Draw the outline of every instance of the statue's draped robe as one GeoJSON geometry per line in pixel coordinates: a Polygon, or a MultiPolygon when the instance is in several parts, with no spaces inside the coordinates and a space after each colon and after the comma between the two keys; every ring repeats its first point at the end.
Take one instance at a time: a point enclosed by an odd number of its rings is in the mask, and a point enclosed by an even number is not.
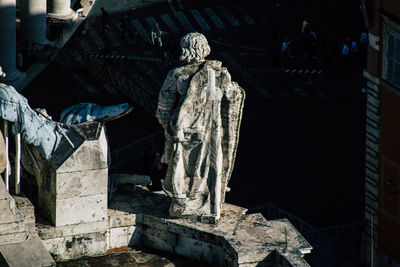
{"type": "Polygon", "coordinates": [[[26,98],[17,92],[14,87],[0,84],[0,118],[12,122],[12,130],[14,134],[21,133],[24,141],[29,144],[36,146],[44,159],[47,159],[55,149],[59,143],[62,137],[56,130],[56,123],[52,121],[45,122],[39,117],[35,111],[31,109],[26,98]]]}
{"type": "Polygon", "coordinates": [[[219,209],[224,200],[226,187],[232,170],[236,152],[245,91],[232,81],[227,69],[222,67],[220,61],[206,61],[201,63],[194,63],[172,69],[169,73],[162,87],[160,92],[156,116],[165,130],[166,142],[162,161],[169,165],[165,180],[165,189],[173,194],[172,204],[170,210],[171,215],[183,216],[188,215],[213,215],[219,217],[219,209]],[[207,68],[212,68],[215,72],[216,89],[217,93],[215,100],[211,100],[207,92],[207,68]]]}

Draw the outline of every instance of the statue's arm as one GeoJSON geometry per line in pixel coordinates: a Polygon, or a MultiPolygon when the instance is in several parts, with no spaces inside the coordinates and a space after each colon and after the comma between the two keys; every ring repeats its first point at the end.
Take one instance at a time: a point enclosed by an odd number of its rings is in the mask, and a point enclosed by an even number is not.
{"type": "Polygon", "coordinates": [[[159,94],[158,105],[156,113],[156,116],[159,122],[165,129],[172,116],[177,97],[177,90],[176,79],[174,75],[174,68],[168,74],[163,84],[159,94]]]}

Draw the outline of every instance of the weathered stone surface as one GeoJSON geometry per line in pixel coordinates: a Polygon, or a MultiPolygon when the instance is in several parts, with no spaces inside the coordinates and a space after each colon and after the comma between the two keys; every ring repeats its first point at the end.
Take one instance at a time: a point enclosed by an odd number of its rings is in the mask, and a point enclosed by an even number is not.
{"type": "Polygon", "coordinates": [[[16,266],[27,267],[35,267],[40,266],[44,267],[51,266],[55,266],[55,262],[50,255],[43,245],[43,243],[37,235],[38,234],[30,234],[27,239],[20,243],[0,246],[0,266],[8,266],[12,267],[16,266]]]}
{"type": "Polygon", "coordinates": [[[107,168],[103,169],[98,169],[82,171],[78,171],[69,173],[61,173],[57,174],[56,179],[56,189],[57,199],[67,199],[81,196],[103,194],[107,194],[107,176],[108,172],[107,168]]]}
{"type": "Polygon", "coordinates": [[[84,256],[91,256],[100,255],[105,253],[107,249],[107,232],[99,232],[95,233],[90,233],[79,235],[70,236],[48,239],[43,240],[43,242],[47,250],[48,250],[55,260],[65,260],[77,258],[84,256]]]}
{"type": "Polygon", "coordinates": [[[141,237],[142,233],[142,231],[141,227],[129,226],[124,227],[112,228],[111,228],[108,233],[108,249],[123,247],[138,245],[140,244],[141,237]]]}
{"type": "Polygon", "coordinates": [[[107,214],[108,212],[108,217],[109,221],[108,224],[110,228],[113,228],[127,226],[133,226],[137,224],[137,218],[140,215],[136,214],[131,214],[131,213],[118,210],[114,209],[108,209],[107,214]]]}
{"type": "MultiPolygon", "coordinates": [[[[56,226],[60,226],[80,223],[101,221],[106,220],[107,216],[108,170],[107,161],[108,147],[104,130],[101,124],[96,122],[88,122],[72,126],[66,134],[71,142],[72,145],[64,138],[60,143],[57,149],[52,155],[49,160],[40,159],[40,167],[41,171],[36,173],[39,189],[39,208],[42,215],[47,218],[56,226]]],[[[39,156],[33,147],[32,151],[35,156],[39,156]]]]}
{"type": "MultiPolygon", "coordinates": [[[[25,231],[23,230],[20,231],[22,232],[15,232],[17,228],[19,231],[21,228],[21,224],[23,228],[23,224],[21,223],[13,229],[10,229],[11,232],[9,232],[5,234],[1,234],[0,237],[0,246],[5,245],[14,244],[22,242],[26,239],[27,236],[25,231]]],[[[1,225],[0,227],[2,227],[5,225],[1,225]]]]}
{"type": "Polygon", "coordinates": [[[64,237],[78,235],[86,234],[90,233],[103,232],[107,231],[108,227],[108,223],[108,220],[84,223],[61,226],[56,227],[44,224],[37,224],[38,228],[38,234],[43,240],[48,239],[64,237]]]}
{"type": "Polygon", "coordinates": [[[246,209],[225,203],[222,205],[221,218],[215,225],[205,224],[195,220],[181,219],[171,219],[168,214],[168,197],[159,193],[153,195],[144,190],[137,190],[130,198],[126,197],[117,202],[124,202],[128,205],[119,205],[125,209],[120,214],[124,216],[128,213],[142,213],[142,217],[137,217],[136,225],[142,229],[142,244],[148,247],[175,253],[207,263],[222,266],[257,266],[260,262],[269,260],[269,255],[275,251],[288,262],[289,266],[309,266],[302,258],[303,255],[310,252],[312,248],[308,243],[287,220],[280,220],[268,221],[260,214],[254,214],[246,215],[246,209]],[[144,205],[139,208],[129,203],[154,203],[144,205]],[[157,203],[163,203],[156,211],[157,203]]]}
{"type": "Polygon", "coordinates": [[[58,262],[57,266],[61,267],[80,266],[106,266],[110,267],[133,266],[147,266],[168,267],[183,266],[200,267],[204,267],[204,263],[203,263],[174,254],[163,253],[162,255],[153,252],[138,250],[130,248],[126,248],[123,253],[111,253],[103,256],[86,258],[74,260],[66,262],[58,262]]]}
{"type": "Polygon", "coordinates": [[[54,216],[56,226],[60,226],[64,225],[81,223],[86,222],[93,222],[105,220],[107,217],[107,193],[103,194],[99,194],[95,195],[83,196],[73,198],[65,199],[58,199],[56,203],[55,218],[54,216]]]}
{"type": "Polygon", "coordinates": [[[165,179],[165,189],[171,193],[172,199],[169,214],[175,217],[196,217],[202,221],[214,223],[219,219],[221,206],[225,198],[226,187],[231,175],[236,153],[245,94],[243,89],[233,82],[229,73],[226,68],[222,67],[222,63],[218,61],[204,60],[210,52],[210,48],[204,35],[197,33],[189,33],[181,39],[182,54],[180,59],[187,64],[174,68],[168,74],[160,91],[156,116],[160,123],[165,129],[166,142],[162,161],[168,165],[168,169],[165,179]]]}
{"type": "Polygon", "coordinates": [[[104,129],[101,129],[101,132],[99,136],[97,136],[96,140],[87,140],[74,151],[70,157],[60,164],[60,166],[55,166],[55,169],[57,169],[57,173],[69,173],[79,171],[91,170],[95,170],[107,168],[107,143],[105,137],[104,129]]]}
{"type": "Polygon", "coordinates": [[[35,233],[37,234],[36,222],[35,217],[34,211],[34,207],[27,197],[21,196],[13,196],[14,199],[16,203],[17,208],[20,212],[23,217],[24,227],[28,234],[35,233]]]}
{"type": "Polygon", "coordinates": [[[260,214],[254,214],[246,215],[246,209],[225,203],[222,205],[221,218],[215,225],[201,223],[196,220],[190,220],[182,218],[176,219],[171,218],[168,214],[170,199],[162,192],[151,193],[145,188],[138,186],[138,190],[130,193],[118,193],[116,197],[117,201],[110,203],[111,208],[107,211],[109,219],[101,223],[97,222],[56,227],[38,224],[39,233],[47,248],[57,260],[66,260],[86,256],[92,256],[104,253],[110,249],[135,245],[139,245],[185,256],[209,264],[221,266],[256,266],[261,262],[269,263],[274,252],[286,262],[288,266],[309,266],[302,258],[304,254],[309,252],[312,248],[287,220],[280,220],[268,221],[260,214]]]}
{"type": "Polygon", "coordinates": [[[0,245],[16,243],[21,242],[26,238],[26,232],[24,226],[23,218],[20,212],[17,210],[14,199],[11,197],[5,188],[5,184],[0,176],[0,239],[0,245]]]}

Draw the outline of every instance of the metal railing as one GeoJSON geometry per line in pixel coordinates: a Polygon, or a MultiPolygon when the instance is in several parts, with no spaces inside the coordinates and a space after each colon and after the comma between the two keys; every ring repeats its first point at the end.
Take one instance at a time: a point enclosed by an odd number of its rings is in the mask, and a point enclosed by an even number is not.
{"type": "Polygon", "coordinates": [[[313,247],[313,252],[307,256],[307,262],[309,262],[311,266],[324,266],[328,267],[339,266],[359,266],[360,260],[360,243],[359,236],[362,230],[363,223],[358,221],[350,223],[319,228],[314,227],[300,218],[270,203],[266,203],[249,208],[249,213],[261,212],[268,220],[276,219],[287,218],[293,225],[313,247]]]}
{"type": "Polygon", "coordinates": [[[163,131],[160,131],[155,133],[135,141],[125,146],[115,150],[111,151],[111,156],[112,162],[111,169],[116,169],[126,164],[142,157],[147,153],[154,153],[162,148],[164,144],[163,131]]]}

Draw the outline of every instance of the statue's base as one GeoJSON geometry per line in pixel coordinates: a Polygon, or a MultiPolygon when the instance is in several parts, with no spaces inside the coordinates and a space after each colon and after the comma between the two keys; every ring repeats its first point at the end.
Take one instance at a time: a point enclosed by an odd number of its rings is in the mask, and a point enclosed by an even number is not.
{"type": "Polygon", "coordinates": [[[211,214],[208,212],[210,209],[210,205],[209,200],[205,201],[201,199],[191,199],[188,198],[184,199],[172,199],[169,209],[169,214],[172,218],[187,219],[194,222],[198,221],[199,222],[211,224],[216,224],[220,217],[215,214],[211,214]]]}
{"type": "Polygon", "coordinates": [[[39,235],[46,247],[57,260],[64,260],[88,256],[94,256],[122,247],[139,245],[184,256],[217,266],[256,266],[261,263],[270,264],[277,262],[285,262],[289,266],[309,266],[302,257],[312,249],[308,243],[286,219],[280,220],[268,221],[260,214],[246,214],[246,209],[225,203],[222,207],[221,217],[216,224],[198,222],[198,218],[178,219],[171,218],[168,213],[170,199],[161,192],[150,192],[138,186],[136,192],[126,193],[117,192],[113,194],[113,201],[109,204],[108,217],[104,222],[88,223],[54,227],[49,225],[37,224],[39,235]]]}

